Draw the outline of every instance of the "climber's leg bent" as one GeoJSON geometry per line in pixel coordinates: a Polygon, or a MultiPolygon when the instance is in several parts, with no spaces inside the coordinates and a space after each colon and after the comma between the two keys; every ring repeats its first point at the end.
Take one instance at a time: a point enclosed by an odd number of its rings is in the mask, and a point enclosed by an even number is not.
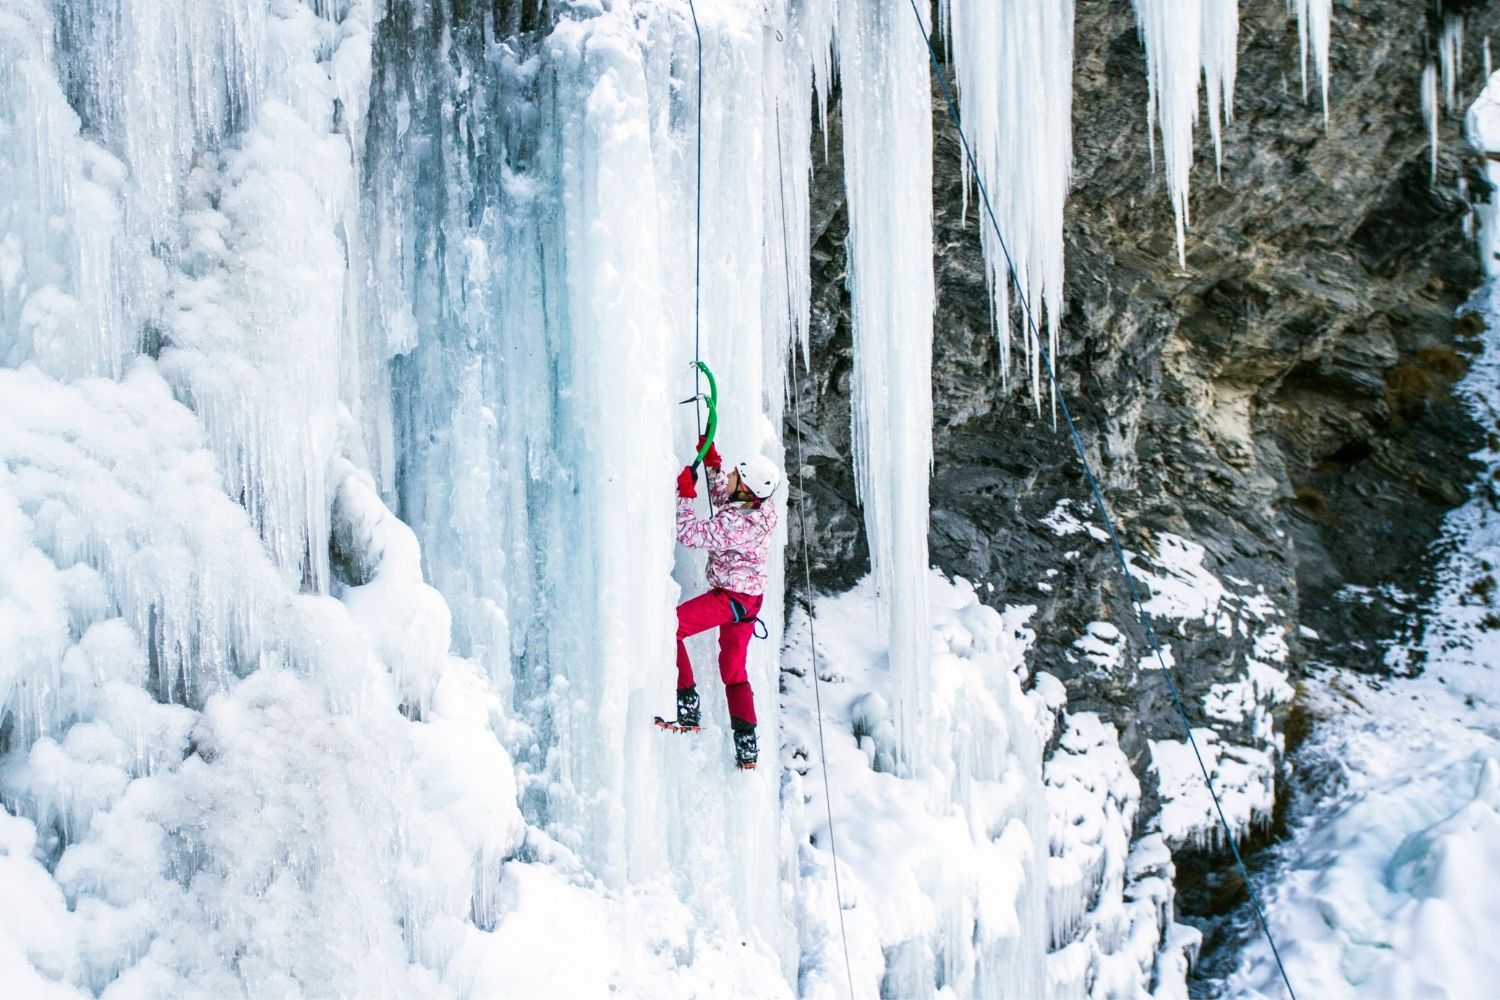
{"type": "Polygon", "coordinates": [[[746,666],[748,646],[754,634],[754,619],[762,606],[763,595],[726,594],[726,605],[732,599],[742,607],[742,621],[723,624],[720,628],[720,653],[719,662],[721,677],[725,685],[730,717],[732,721],[741,725],[755,726],[757,720],[754,705],[753,691],[749,681],[746,666]]]}
{"type": "Polygon", "coordinates": [[[732,622],[734,617],[731,606],[721,590],[710,590],[677,606],[678,625],[676,635],[676,654],[678,673],[677,686],[679,690],[694,686],[694,676],[691,661],[684,642],[685,638],[722,625],[732,622]]]}

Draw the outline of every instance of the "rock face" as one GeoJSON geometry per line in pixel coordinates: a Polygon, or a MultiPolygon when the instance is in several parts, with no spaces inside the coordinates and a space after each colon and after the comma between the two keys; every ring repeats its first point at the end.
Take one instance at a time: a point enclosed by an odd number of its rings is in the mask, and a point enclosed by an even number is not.
{"type": "MultiPolygon", "coordinates": [[[[1438,15],[1418,0],[1381,0],[1337,7],[1328,124],[1301,93],[1297,31],[1281,0],[1243,1],[1234,119],[1225,132],[1222,180],[1216,180],[1206,126],[1199,129],[1185,270],[1178,268],[1170,204],[1147,142],[1145,64],[1130,5],[1109,0],[1078,0],[1076,25],[1074,183],[1067,214],[1068,296],[1058,368],[1072,410],[1126,547],[1149,554],[1158,531],[1170,531],[1206,546],[1214,574],[1265,590],[1287,623],[1293,672],[1312,660],[1364,672],[1401,668],[1375,640],[1414,628],[1442,515],[1462,500],[1475,469],[1467,457],[1483,436],[1447,390],[1466,367],[1467,323],[1453,315],[1480,277],[1464,227],[1468,207],[1461,191],[1482,189],[1453,118],[1444,118],[1436,183],[1432,183],[1419,83],[1438,15]]],[[[1113,622],[1130,638],[1132,664],[1146,651],[1122,580],[1105,543],[1063,543],[1041,520],[1064,499],[1087,511],[1087,486],[1067,434],[1032,406],[1022,379],[1001,385],[974,211],[962,219],[957,135],[935,92],[935,243],[939,298],[934,355],[935,456],[930,543],[936,565],[976,582],[994,603],[1037,604],[1038,664],[1066,682],[1071,709],[1095,711],[1116,724],[1137,774],[1147,775],[1149,739],[1181,739],[1181,725],[1160,672],[1099,674],[1072,646],[1092,620],[1113,622]]],[[[807,436],[806,484],[816,586],[841,589],[869,568],[849,459],[850,339],[839,121],[835,109],[813,193],[813,368],[800,374],[801,408],[788,411],[807,436]]],[[[1244,675],[1247,641],[1204,628],[1173,636],[1178,681],[1195,726],[1209,686],[1244,675]]],[[[1478,43],[1500,20],[1482,3],[1467,8],[1469,47],[1460,90],[1470,98],[1483,83],[1478,43]]]]}

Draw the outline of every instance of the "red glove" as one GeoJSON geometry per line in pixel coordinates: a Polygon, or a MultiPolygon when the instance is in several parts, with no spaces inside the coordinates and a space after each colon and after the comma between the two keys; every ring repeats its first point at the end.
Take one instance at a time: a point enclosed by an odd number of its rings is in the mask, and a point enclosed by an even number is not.
{"type": "MultiPolygon", "coordinates": [[[[710,469],[718,469],[722,467],[722,459],[714,444],[710,443],[708,448],[703,457],[702,462],[704,466],[710,469]]],[[[706,439],[706,435],[700,435],[697,447],[701,450],[706,439]]]]}
{"type": "Polygon", "coordinates": [[[684,467],[677,477],[677,494],[679,498],[693,499],[697,496],[695,487],[696,475],[691,465],[684,467]]]}

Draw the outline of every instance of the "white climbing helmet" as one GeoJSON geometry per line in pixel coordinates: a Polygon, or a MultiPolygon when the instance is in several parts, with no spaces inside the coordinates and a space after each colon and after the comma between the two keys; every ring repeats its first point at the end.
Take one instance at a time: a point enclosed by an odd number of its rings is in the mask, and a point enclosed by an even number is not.
{"type": "Polygon", "coordinates": [[[762,455],[753,455],[736,466],[743,487],[761,500],[768,499],[781,483],[781,472],[772,460],[762,455]]]}

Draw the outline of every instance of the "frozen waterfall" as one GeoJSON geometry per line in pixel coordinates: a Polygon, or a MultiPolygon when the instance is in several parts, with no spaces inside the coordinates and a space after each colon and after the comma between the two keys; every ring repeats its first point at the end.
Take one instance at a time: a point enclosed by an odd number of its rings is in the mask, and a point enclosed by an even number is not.
{"type": "MultiPolygon", "coordinates": [[[[1058,726],[1078,758],[1124,767],[1113,728],[1064,714],[1057,684],[1027,666],[1029,610],[987,608],[969,585],[934,573],[927,551],[933,309],[932,82],[923,30],[908,0],[578,0],[478,6],[453,0],[0,0],[0,880],[0,983],[59,994],[689,995],[762,984],[764,995],[1079,990],[1098,970],[1145,991],[1158,961],[1182,977],[1156,843],[1125,853],[1138,793],[1091,784],[1089,762],[1045,772],[1041,752],[1058,726]],[[760,452],[780,463],[787,366],[809,361],[811,176],[834,99],[843,129],[854,347],[853,454],[873,565],[869,582],[811,608],[829,626],[827,719],[809,707],[812,631],[798,609],[783,651],[783,520],[749,672],[759,703],[762,767],[734,770],[719,685],[705,682],[706,733],[665,739],[649,722],[672,702],[673,605],[706,586],[700,555],[674,545],[671,479],[693,446],[695,302],[701,302],[702,355],[723,386],[718,445],[730,461],[760,452]],[[809,764],[825,736],[834,779],[825,791],[809,764]],[[1107,824],[1060,835],[1080,815],[1107,824]]],[[[1020,294],[1036,303],[1054,347],[1064,302],[1062,221],[1071,168],[1072,0],[940,3],[965,123],[1020,277],[1011,288],[993,234],[981,226],[1003,352],[1020,294]]],[[[1200,70],[1216,143],[1233,107],[1235,3],[1138,1],[1181,252],[1200,70]]],[[[1326,87],[1326,6],[1304,3],[1314,57],[1326,87]]],[[[1032,390],[1040,397],[1039,345],[1023,339],[1032,390]]],[[[695,661],[712,663],[712,639],[692,640],[695,661]]]]}

